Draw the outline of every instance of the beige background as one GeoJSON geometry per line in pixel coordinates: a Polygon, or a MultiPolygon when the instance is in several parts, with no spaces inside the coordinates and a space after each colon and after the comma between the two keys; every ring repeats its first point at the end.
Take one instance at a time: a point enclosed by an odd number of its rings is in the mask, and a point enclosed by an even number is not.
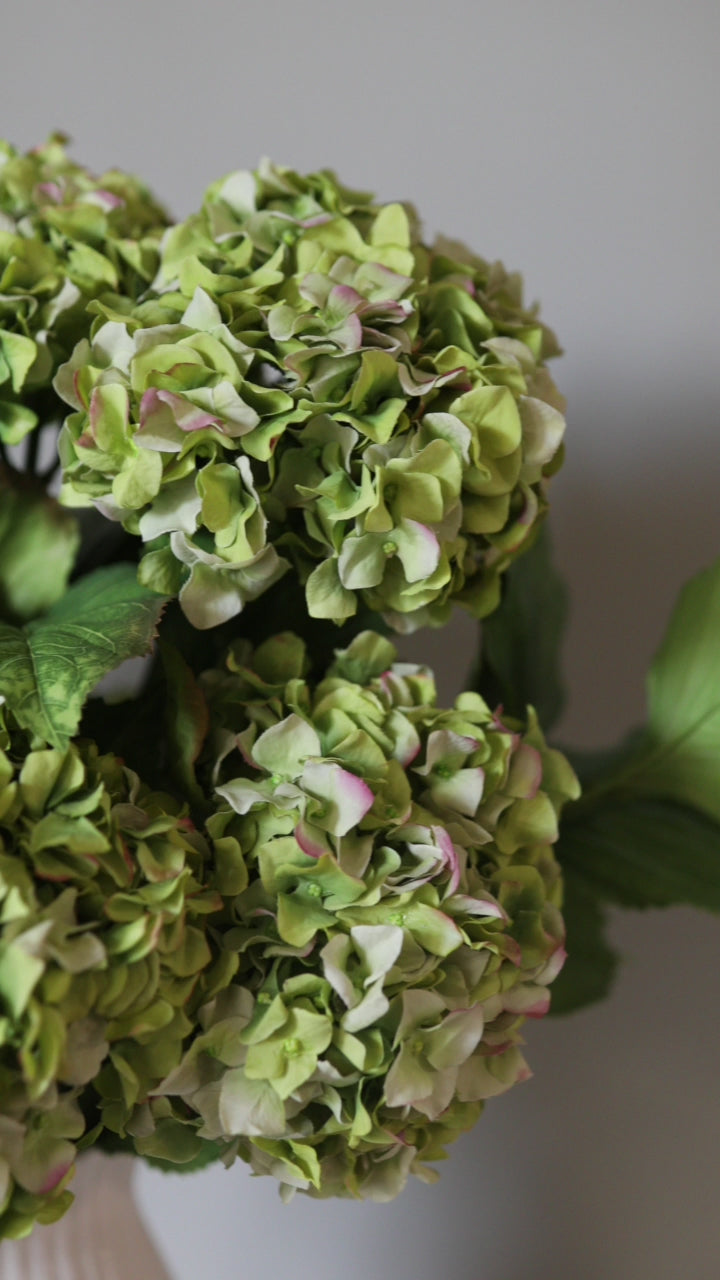
{"type": "MultiPolygon", "coordinates": [[[[417,203],[429,228],[463,237],[480,252],[524,269],[530,296],[539,296],[568,353],[555,372],[569,399],[568,462],[552,491],[558,557],[572,584],[575,605],[565,653],[572,701],[563,726],[565,740],[587,745],[611,742],[643,714],[643,676],[680,582],[720,551],[718,428],[718,164],[720,7],[702,0],[509,3],[270,1],[125,0],[125,4],[7,0],[2,28],[1,132],[27,147],[58,125],[74,134],[77,156],[98,169],[114,163],[143,173],[180,216],[192,209],[209,179],[268,155],[298,168],[333,165],[348,182],[417,203]]],[[[272,1185],[221,1169],[185,1180],[142,1170],[138,1180],[144,1208],[177,1280],[255,1280],[291,1274],[295,1280],[580,1280],[715,1280],[720,1266],[717,1153],[720,1148],[720,925],[717,920],[677,911],[615,917],[613,935],[628,959],[611,1002],[577,1017],[533,1027],[528,1041],[534,1081],[491,1105],[478,1130],[456,1145],[438,1187],[413,1186],[394,1207],[296,1202],[282,1209],[272,1185]]],[[[414,640],[415,651],[445,664],[447,690],[457,686],[473,640],[473,626],[460,618],[452,632],[414,640]]]]}

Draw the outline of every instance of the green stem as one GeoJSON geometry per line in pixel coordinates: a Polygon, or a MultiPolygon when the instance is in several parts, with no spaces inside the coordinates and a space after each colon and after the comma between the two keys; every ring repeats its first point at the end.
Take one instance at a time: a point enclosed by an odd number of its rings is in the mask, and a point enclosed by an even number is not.
{"type": "Polygon", "coordinates": [[[40,440],[40,433],[42,429],[39,424],[30,433],[27,438],[27,446],[25,455],[24,466],[25,471],[33,475],[37,474],[37,464],[40,440]]]}
{"type": "Polygon", "coordinates": [[[60,469],[60,463],[58,459],[54,458],[53,462],[45,469],[39,473],[39,478],[45,487],[47,487],[60,469]]]}

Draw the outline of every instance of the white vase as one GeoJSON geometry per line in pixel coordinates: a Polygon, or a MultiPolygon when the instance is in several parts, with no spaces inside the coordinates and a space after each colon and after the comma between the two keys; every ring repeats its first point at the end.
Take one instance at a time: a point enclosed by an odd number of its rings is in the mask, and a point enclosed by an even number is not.
{"type": "Polygon", "coordinates": [[[70,1210],[59,1222],[47,1227],[36,1227],[32,1234],[22,1241],[4,1241],[0,1249],[0,1280],[171,1280],[170,1274],[156,1251],[139,1214],[133,1193],[132,1176],[136,1161],[126,1156],[105,1156],[97,1152],[89,1152],[80,1158],[72,1188],[76,1198],[70,1210]]]}

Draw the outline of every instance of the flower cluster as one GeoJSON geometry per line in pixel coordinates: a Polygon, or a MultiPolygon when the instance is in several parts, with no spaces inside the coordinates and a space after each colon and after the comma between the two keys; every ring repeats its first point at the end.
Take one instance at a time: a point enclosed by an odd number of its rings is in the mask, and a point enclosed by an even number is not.
{"type": "Polygon", "coordinates": [[[0,1237],[26,1235],[34,1221],[52,1222],[68,1208],[77,1141],[92,1142],[97,1122],[118,1132],[137,1101],[180,1060],[183,1039],[192,1031],[191,997],[199,972],[212,969],[210,946],[199,923],[202,914],[217,907],[217,895],[202,890],[200,882],[206,847],[171,798],[151,793],[112,756],[100,757],[91,744],[61,750],[32,747],[24,735],[0,720],[0,1237]]]}
{"type": "Polygon", "coordinates": [[[117,293],[134,298],[147,287],[157,271],[159,238],[168,218],[139,180],[115,170],[96,178],[66,156],[63,135],[53,135],[46,144],[24,155],[0,141],[0,442],[15,444],[37,425],[40,394],[49,390],[60,363],[67,359],[80,337],[88,331],[92,318],[85,310],[91,301],[107,293],[117,293]]]}
{"type": "MultiPolygon", "coordinates": [[[[529,1074],[521,1050],[523,1020],[544,1015],[565,954],[561,873],[553,852],[561,807],[579,791],[566,758],[546,745],[532,707],[520,722],[466,691],[448,708],[437,707],[432,672],[401,661],[384,635],[362,630],[325,670],[332,626],[369,611],[398,632],[446,622],[456,602],[482,619],[498,605],[503,571],[534,540],[547,506],[546,482],[562,462],[563,402],[546,369],[556,340],[523,299],[519,278],[450,242],[424,243],[413,210],[344,188],[327,170],[304,177],[268,163],[213,184],[198,212],[173,227],[141,183],[115,171],[96,179],[69,160],[60,134],[26,156],[0,143],[0,453],[38,427],[24,452],[28,481],[5,475],[6,622],[0,636],[0,1236],[17,1237],[65,1212],[77,1151],[97,1143],[177,1166],[240,1158],[291,1192],[390,1199],[412,1174],[434,1178],[432,1164],[495,1096],[529,1074]],[[61,525],[39,496],[53,469],[38,469],[39,427],[58,420],[58,397],[71,407],[56,444],[66,506],[89,506],[125,527],[139,552],[102,595],[103,519],[61,525]],[[164,601],[176,596],[190,626],[172,608],[144,692],[105,715],[81,706],[83,691],[126,657],[145,655],[164,601]],[[303,604],[290,624],[319,642],[314,653],[290,630],[266,640],[283,590],[215,638],[191,634],[230,621],[288,573],[303,604]],[[85,731],[126,754],[146,777],[172,777],[176,796],[150,790],[126,764],[75,734],[85,731]],[[63,704],[73,704],[56,724],[42,709],[63,704]],[[225,665],[209,666],[229,641],[225,665]]],[[[131,540],[109,536],[110,558],[131,540]]]]}
{"type": "MultiPolygon", "coordinates": [[[[395,662],[394,646],[373,632],[358,636],[317,684],[305,679],[305,646],[291,633],[273,638],[254,652],[236,645],[226,668],[204,676],[212,729],[200,766],[214,782],[219,806],[208,822],[216,887],[226,905],[211,926],[220,947],[240,962],[235,978],[198,1009],[199,1026],[181,1063],[156,1090],[143,1119],[170,1112],[203,1139],[227,1145],[259,1173],[273,1174],[287,1190],[388,1199],[400,1190],[410,1172],[430,1177],[422,1161],[440,1158],[445,1145],[474,1121],[486,1100],[529,1074],[519,1048],[521,1023],[548,1011],[549,985],[564,961],[560,871],[552,852],[560,807],[579,790],[565,757],[547,747],[531,712],[526,726],[499,719],[477,694],[463,693],[450,710],[436,708],[432,674],[425,668],[395,662]]],[[[172,1160],[174,1133],[164,1153],[172,1160]]]]}
{"type": "Polygon", "coordinates": [[[96,304],[96,323],[56,378],[56,390],[73,408],[62,433],[65,502],[95,505],[146,543],[141,579],[164,593],[178,594],[190,622],[203,629],[233,617],[292,566],[305,584],[309,616],[343,621],[363,605],[381,613],[397,631],[445,622],[455,600],[482,617],[497,604],[500,574],[530,539],[545,508],[545,478],[560,464],[564,406],[544,364],[557,350],[553,335],[522,302],[519,278],[453,244],[424,245],[411,212],[399,204],[375,205],[368,196],[345,189],[327,172],[303,177],[268,164],[254,174],[237,172],[211,188],[200,211],[166,233],[154,289],[135,305],[125,299],[96,304]]]}

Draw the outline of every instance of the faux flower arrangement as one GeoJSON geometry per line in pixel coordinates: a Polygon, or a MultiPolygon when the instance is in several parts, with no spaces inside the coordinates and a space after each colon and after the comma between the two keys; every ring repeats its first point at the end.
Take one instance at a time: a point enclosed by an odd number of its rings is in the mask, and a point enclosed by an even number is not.
{"type": "Polygon", "coordinates": [[[413,210],[344,188],[329,171],[303,177],[268,163],[212,185],[197,213],[175,226],[141,182],[113,170],[97,179],[68,159],[61,136],[25,156],[4,144],[0,160],[0,1237],[19,1237],[66,1212],[77,1153],[94,1145],[181,1169],[240,1158],[284,1191],[391,1199],[412,1173],[429,1180],[446,1147],[498,1095],[530,1074],[521,1050],[524,1019],[575,1009],[606,994],[616,962],[602,935],[606,902],[642,907],[684,902],[720,910],[720,566],[711,567],[685,589],[650,674],[648,724],[614,752],[588,759],[547,745],[562,700],[557,658],[566,601],[543,531],[550,479],[563,462],[564,403],[546,367],[558,344],[522,296],[520,278],[450,242],[424,243],[413,210]],[[452,708],[438,708],[432,672],[400,660],[391,635],[447,623],[456,604],[481,619],[478,664],[452,708]],[[149,656],[139,690],[123,683],[124,661],[149,656]],[[103,698],[101,680],[118,667],[120,687],[103,698]]]}

